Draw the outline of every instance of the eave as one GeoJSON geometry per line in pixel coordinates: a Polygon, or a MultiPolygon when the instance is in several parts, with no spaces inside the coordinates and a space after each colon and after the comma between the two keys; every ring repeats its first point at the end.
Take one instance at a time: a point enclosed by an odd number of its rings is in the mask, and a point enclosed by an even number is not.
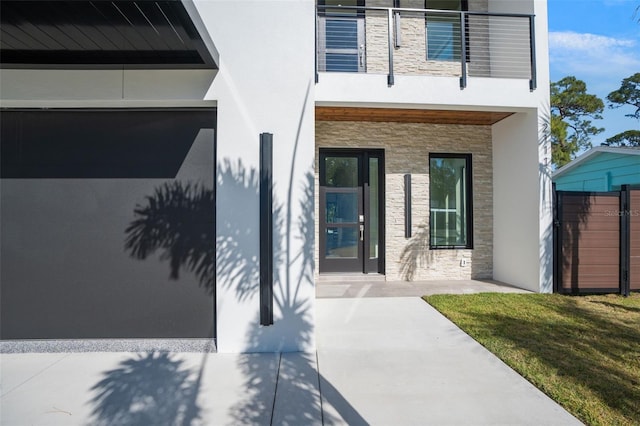
{"type": "Polygon", "coordinates": [[[218,69],[217,53],[192,5],[179,0],[148,0],[142,1],[118,0],[3,0],[0,4],[1,31],[0,36],[0,65],[4,68],[20,68],[105,69],[120,68],[143,69],[192,69],[197,68],[218,69]]]}

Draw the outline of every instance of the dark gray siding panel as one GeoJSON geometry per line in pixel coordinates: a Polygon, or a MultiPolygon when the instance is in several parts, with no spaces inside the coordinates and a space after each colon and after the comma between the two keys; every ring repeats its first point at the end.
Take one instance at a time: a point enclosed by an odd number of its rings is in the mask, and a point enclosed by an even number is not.
{"type": "Polygon", "coordinates": [[[215,251],[214,142],[215,111],[8,111],[2,111],[2,179],[0,183],[0,335],[2,339],[133,338],[214,337],[214,264],[215,251]]]}

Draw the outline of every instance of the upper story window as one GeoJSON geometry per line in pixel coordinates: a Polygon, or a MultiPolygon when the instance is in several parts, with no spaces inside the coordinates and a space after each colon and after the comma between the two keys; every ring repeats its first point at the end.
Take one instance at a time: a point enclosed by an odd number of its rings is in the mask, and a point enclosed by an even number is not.
{"type": "MultiPolygon", "coordinates": [[[[426,32],[427,60],[450,61],[459,61],[461,57],[462,44],[461,43],[461,22],[459,13],[445,13],[427,13],[426,18],[426,32]]],[[[425,8],[446,11],[463,11],[468,10],[468,2],[465,0],[427,0],[425,4],[425,8]]]]}
{"type": "Polygon", "coordinates": [[[471,159],[471,154],[429,154],[429,187],[430,209],[430,245],[431,249],[454,248],[473,248],[473,237],[471,159]]]}
{"type": "Polygon", "coordinates": [[[318,49],[318,70],[323,71],[346,72],[365,72],[364,59],[365,42],[364,33],[364,13],[362,9],[350,8],[364,5],[364,0],[319,0],[318,25],[318,36],[319,40],[318,49]],[[347,8],[331,8],[331,6],[347,6],[347,8]]]}

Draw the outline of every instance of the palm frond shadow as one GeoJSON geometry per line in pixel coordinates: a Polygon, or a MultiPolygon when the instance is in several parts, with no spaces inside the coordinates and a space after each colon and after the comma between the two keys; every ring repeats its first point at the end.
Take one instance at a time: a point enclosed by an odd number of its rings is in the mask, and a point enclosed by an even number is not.
{"type": "Polygon", "coordinates": [[[233,406],[230,415],[239,424],[258,424],[282,421],[288,424],[309,424],[322,418],[326,424],[336,424],[344,421],[323,408],[323,403],[333,407],[345,419],[349,419],[354,424],[367,424],[357,412],[323,376],[318,374],[315,356],[309,353],[284,353],[288,348],[306,347],[313,338],[311,304],[300,296],[305,286],[314,286],[314,176],[312,166],[304,176],[302,192],[303,196],[299,204],[300,217],[294,218],[284,212],[290,210],[274,196],[273,220],[274,260],[274,305],[278,314],[275,326],[254,328],[247,338],[247,352],[259,351],[276,340],[278,347],[276,356],[263,354],[243,357],[239,366],[246,377],[245,386],[251,394],[233,406]],[[275,413],[282,412],[282,408],[260,397],[272,394],[276,385],[273,379],[274,369],[278,376],[278,393],[286,394],[286,419],[271,418],[275,413]],[[291,229],[290,238],[299,239],[301,249],[294,254],[288,252],[284,229],[291,229]],[[287,269],[298,269],[299,273],[295,277],[288,274],[287,269]],[[322,402],[318,390],[321,385],[324,397],[322,402]]]}
{"type": "Polygon", "coordinates": [[[429,232],[428,227],[424,224],[417,226],[417,230],[404,247],[400,256],[400,271],[401,275],[405,281],[412,281],[415,277],[417,271],[422,268],[426,267],[430,261],[431,253],[429,245],[429,232]]]}
{"type": "Polygon", "coordinates": [[[90,389],[97,394],[91,401],[95,406],[92,412],[96,425],[146,425],[157,424],[190,425],[201,417],[201,409],[196,401],[199,389],[199,376],[195,377],[192,371],[184,367],[182,361],[167,353],[145,353],[125,360],[114,369],[104,373],[104,378],[90,389]]]}
{"type": "Polygon", "coordinates": [[[197,276],[199,283],[211,295],[215,290],[215,272],[214,268],[215,252],[215,226],[213,220],[215,202],[213,190],[198,183],[174,181],[165,183],[157,188],[151,196],[147,196],[144,204],[137,205],[134,210],[135,218],[125,230],[126,235],[125,248],[133,258],[143,260],[159,251],[161,260],[169,262],[171,279],[178,279],[182,269],[191,272],[197,276]]]}

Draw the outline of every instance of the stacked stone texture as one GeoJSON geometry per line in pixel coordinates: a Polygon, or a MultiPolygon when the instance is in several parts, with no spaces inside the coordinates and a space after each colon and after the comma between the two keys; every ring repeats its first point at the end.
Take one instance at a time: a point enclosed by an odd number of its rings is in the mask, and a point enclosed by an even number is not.
{"type": "MultiPolygon", "coordinates": [[[[371,122],[331,122],[321,121],[316,123],[316,188],[319,188],[318,171],[319,148],[384,148],[385,186],[385,225],[386,277],[388,281],[397,280],[476,279],[493,278],[493,189],[491,128],[487,126],[449,125],[413,123],[371,122]],[[429,153],[459,153],[472,155],[473,217],[474,249],[452,249],[428,250],[429,222],[429,153]],[[404,237],[404,177],[408,172],[412,177],[412,240],[404,237]],[[463,258],[467,266],[460,266],[463,258]]],[[[318,189],[315,193],[316,217],[318,219],[318,189]]],[[[318,263],[318,244],[316,244],[316,266],[318,263]]],[[[316,221],[316,237],[320,230],[316,221]]]]}

